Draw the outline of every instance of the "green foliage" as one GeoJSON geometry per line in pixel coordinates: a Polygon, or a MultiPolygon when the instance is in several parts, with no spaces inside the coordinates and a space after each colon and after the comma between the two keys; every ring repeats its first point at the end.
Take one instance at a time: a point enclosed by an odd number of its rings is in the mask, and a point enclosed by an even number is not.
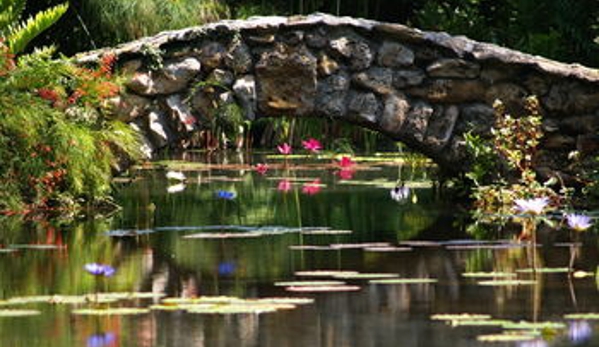
{"type": "Polygon", "coordinates": [[[15,64],[6,46],[0,46],[5,68],[0,75],[0,210],[5,212],[73,207],[81,202],[93,203],[105,198],[110,191],[112,169],[121,155],[136,158],[140,155],[137,135],[128,127],[122,124],[105,120],[101,117],[103,100],[118,93],[118,86],[112,82],[110,72],[111,58],[106,58],[98,69],[85,69],[74,65],[65,59],[51,60],[52,50],[46,49],[24,56],[15,64]]]}
{"type": "Polygon", "coordinates": [[[538,182],[533,167],[533,163],[538,144],[543,135],[541,125],[540,106],[536,97],[529,97],[526,101],[526,107],[528,115],[521,117],[514,117],[506,113],[504,105],[500,101],[496,101],[494,105],[496,121],[491,133],[493,138],[487,140],[471,134],[466,134],[465,139],[472,158],[471,170],[465,175],[474,182],[474,188],[473,195],[479,212],[488,213],[510,213],[514,200],[523,198],[548,197],[554,204],[563,203],[569,190],[562,188],[561,192],[556,192],[551,186],[558,182],[549,181],[545,184],[538,182]]]}
{"type": "Polygon", "coordinates": [[[23,20],[20,19],[25,8],[26,0],[2,0],[0,3],[0,36],[5,37],[12,53],[15,54],[23,52],[25,48],[33,39],[58,21],[68,9],[68,4],[61,4],[39,12],[23,20]]]}

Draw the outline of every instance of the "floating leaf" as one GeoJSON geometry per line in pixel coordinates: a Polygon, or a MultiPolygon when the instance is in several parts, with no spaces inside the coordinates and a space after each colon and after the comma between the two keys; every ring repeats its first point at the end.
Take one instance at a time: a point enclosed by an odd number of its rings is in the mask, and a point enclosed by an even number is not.
{"type": "Polygon", "coordinates": [[[348,274],[355,274],[359,273],[356,271],[334,270],[314,270],[312,271],[299,271],[295,272],[296,277],[297,276],[310,277],[332,277],[337,275],[348,274]]]}
{"type": "Polygon", "coordinates": [[[333,251],[333,250],[337,251],[340,249],[333,248],[330,246],[309,245],[293,245],[288,247],[291,250],[308,250],[327,251],[333,251]]]}
{"type": "Polygon", "coordinates": [[[495,278],[499,277],[503,278],[510,277],[514,277],[518,275],[516,273],[504,272],[467,272],[462,274],[463,277],[474,278],[495,278]]]}
{"type": "Polygon", "coordinates": [[[399,242],[400,245],[414,247],[439,247],[443,245],[442,243],[434,241],[416,240],[412,241],[405,241],[399,242]]]}
{"type": "Polygon", "coordinates": [[[449,323],[454,327],[465,326],[480,327],[491,326],[498,326],[502,327],[506,324],[512,322],[507,320],[493,319],[477,319],[469,320],[463,319],[465,320],[453,320],[449,323]]]}
{"type": "Polygon", "coordinates": [[[111,315],[136,315],[149,313],[151,310],[144,308],[123,307],[125,308],[116,308],[94,309],[81,309],[73,310],[71,314],[80,315],[94,315],[98,316],[111,315]]]}
{"type": "Polygon", "coordinates": [[[412,251],[412,247],[404,247],[384,246],[379,246],[377,247],[366,247],[365,246],[364,251],[371,252],[401,252],[412,251]]]}
{"type": "Polygon", "coordinates": [[[542,330],[549,329],[553,330],[558,329],[562,329],[566,328],[566,324],[559,322],[535,322],[522,321],[518,322],[509,322],[502,325],[503,329],[520,330],[542,330]]]}
{"type": "Polygon", "coordinates": [[[282,282],[275,282],[274,285],[277,286],[282,286],[286,287],[295,286],[328,286],[341,285],[345,285],[346,283],[342,281],[286,281],[282,282]]]}
{"type": "Polygon", "coordinates": [[[395,278],[400,277],[399,274],[389,273],[356,273],[354,274],[349,273],[345,274],[341,274],[333,275],[334,278],[345,279],[374,279],[395,278]]]}
{"type": "Polygon", "coordinates": [[[462,320],[487,320],[493,318],[489,315],[485,314],[477,314],[462,313],[458,314],[436,314],[429,317],[433,320],[447,320],[451,321],[462,320]]]}
{"type": "Polygon", "coordinates": [[[490,280],[488,281],[481,281],[477,282],[478,285],[485,286],[508,286],[527,285],[533,285],[537,284],[537,282],[533,280],[490,280]]]}
{"type": "Polygon", "coordinates": [[[516,270],[516,271],[520,273],[535,273],[533,272],[542,273],[567,273],[571,270],[570,269],[566,267],[558,267],[554,268],[535,268],[537,269],[531,268],[520,269],[516,270]]]}
{"type": "Polygon", "coordinates": [[[529,341],[534,340],[539,337],[534,335],[522,333],[513,334],[515,333],[503,333],[501,334],[491,334],[481,335],[477,336],[477,340],[481,342],[508,342],[529,341]]]}
{"type": "Polygon", "coordinates": [[[112,237],[133,237],[150,234],[155,232],[155,230],[151,229],[114,229],[116,230],[111,230],[106,232],[105,234],[112,237]]]}
{"type": "Polygon", "coordinates": [[[263,236],[263,234],[255,232],[247,233],[238,233],[201,233],[186,235],[182,238],[189,239],[220,239],[241,238],[255,238],[263,236]]]}
{"type": "Polygon", "coordinates": [[[333,286],[294,286],[286,287],[285,290],[293,292],[309,292],[313,293],[320,292],[338,292],[357,291],[362,288],[358,286],[346,285],[335,285],[333,286]]]}
{"type": "Polygon", "coordinates": [[[51,250],[66,249],[66,245],[64,245],[42,244],[13,244],[8,246],[10,247],[9,248],[18,249],[22,249],[41,250],[51,250]]]}
{"type": "Polygon", "coordinates": [[[437,279],[427,278],[397,278],[393,279],[382,279],[370,280],[369,283],[374,284],[429,284],[438,282],[438,280],[437,279]]]}
{"type": "Polygon", "coordinates": [[[310,304],[314,303],[314,299],[310,298],[292,297],[274,297],[270,298],[264,298],[254,299],[261,303],[280,304],[286,304],[301,305],[310,304]]]}
{"type": "Polygon", "coordinates": [[[351,230],[334,230],[322,229],[320,230],[311,230],[301,231],[302,234],[309,235],[333,235],[350,234],[354,232],[351,230]]]}
{"type": "Polygon", "coordinates": [[[589,277],[594,277],[596,273],[583,271],[582,270],[578,270],[578,271],[573,272],[572,276],[575,278],[579,279],[589,277]]]}
{"type": "Polygon", "coordinates": [[[0,254],[5,253],[12,253],[17,251],[16,249],[6,248],[0,248],[0,254]]]}
{"type": "Polygon", "coordinates": [[[3,309],[1,310],[0,311],[0,317],[22,317],[40,315],[42,311],[36,310],[31,310],[11,309],[3,309]]]}
{"type": "Polygon", "coordinates": [[[568,314],[564,315],[564,319],[577,320],[599,320],[599,313],[575,313],[573,314],[568,314]]]}
{"type": "Polygon", "coordinates": [[[385,242],[377,242],[375,243],[355,243],[335,244],[331,244],[330,247],[334,249],[358,249],[362,248],[379,247],[385,247],[390,246],[390,244],[385,242]]]}

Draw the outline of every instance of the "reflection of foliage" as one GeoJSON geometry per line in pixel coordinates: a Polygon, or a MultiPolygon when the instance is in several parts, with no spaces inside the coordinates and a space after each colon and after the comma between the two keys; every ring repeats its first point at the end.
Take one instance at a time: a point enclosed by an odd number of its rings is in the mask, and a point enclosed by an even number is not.
{"type": "Polygon", "coordinates": [[[523,198],[546,197],[550,199],[555,203],[561,202],[564,197],[553,190],[548,184],[544,185],[538,182],[533,167],[533,163],[539,140],[543,136],[538,101],[535,97],[529,97],[526,101],[527,116],[517,118],[507,114],[503,104],[498,101],[494,104],[496,120],[492,132],[492,140],[488,143],[475,135],[467,135],[465,139],[474,161],[471,172],[466,175],[474,182],[475,186],[473,195],[479,212],[492,213],[508,213],[514,200],[523,198]]]}

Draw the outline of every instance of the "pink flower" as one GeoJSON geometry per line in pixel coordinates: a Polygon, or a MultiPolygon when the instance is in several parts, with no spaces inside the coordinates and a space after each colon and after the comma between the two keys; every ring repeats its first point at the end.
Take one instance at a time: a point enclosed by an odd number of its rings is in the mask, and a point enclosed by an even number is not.
{"type": "Polygon", "coordinates": [[[321,188],[321,182],[319,178],[318,178],[313,181],[305,184],[302,188],[302,193],[309,195],[314,195],[320,192],[321,188]]]}
{"type": "Polygon", "coordinates": [[[343,168],[348,168],[354,165],[356,163],[348,156],[343,156],[339,161],[339,166],[343,168]]]}
{"type": "Polygon", "coordinates": [[[284,155],[288,155],[291,154],[292,150],[292,148],[288,143],[284,143],[278,146],[277,145],[278,152],[284,155]]]}
{"type": "Polygon", "coordinates": [[[321,143],[317,139],[311,138],[307,140],[302,141],[302,144],[304,148],[305,149],[315,153],[319,151],[323,148],[321,143]]]}
{"type": "Polygon", "coordinates": [[[278,191],[287,192],[291,190],[292,186],[291,182],[289,180],[283,179],[284,180],[279,181],[277,189],[278,191]]]}
{"type": "Polygon", "coordinates": [[[336,171],[336,175],[342,180],[350,180],[352,179],[355,172],[354,170],[346,168],[344,168],[340,169],[342,170],[336,171]]]}
{"type": "Polygon", "coordinates": [[[261,175],[265,175],[268,170],[268,164],[264,163],[258,163],[257,165],[256,163],[255,170],[261,175]]]}

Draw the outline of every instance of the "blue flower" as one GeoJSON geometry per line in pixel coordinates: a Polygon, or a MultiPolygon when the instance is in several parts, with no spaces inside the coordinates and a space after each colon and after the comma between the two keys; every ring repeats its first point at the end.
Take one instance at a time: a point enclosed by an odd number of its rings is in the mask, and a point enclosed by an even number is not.
{"type": "Polygon", "coordinates": [[[223,262],[218,265],[218,273],[221,275],[230,275],[234,273],[236,268],[236,266],[234,263],[230,262],[223,262]]]}
{"type": "Polygon", "coordinates": [[[234,199],[236,195],[234,192],[222,190],[218,190],[215,194],[216,198],[227,200],[232,200],[234,199]]]}
{"type": "Polygon", "coordinates": [[[93,275],[100,276],[109,277],[115,274],[116,271],[112,266],[103,264],[95,263],[89,263],[84,265],[84,267],[86,271],[93,275]]]}
{"type": "Polygon", "coordinates": [[[568,226],[572,229],[579,232],[584,231],[591,227],[593,223],[592,224],[591,218],[585,215],[575,214],[567,214],[566,217],[568,226]]]}
{"type": "Polygon", "coordinates": [[[103,333],[90,335],[87,340],[87,347],[101,347],[111,345],[116,340],[116,336],[113,332],[109,332],[107,333],[103,333]]]}

